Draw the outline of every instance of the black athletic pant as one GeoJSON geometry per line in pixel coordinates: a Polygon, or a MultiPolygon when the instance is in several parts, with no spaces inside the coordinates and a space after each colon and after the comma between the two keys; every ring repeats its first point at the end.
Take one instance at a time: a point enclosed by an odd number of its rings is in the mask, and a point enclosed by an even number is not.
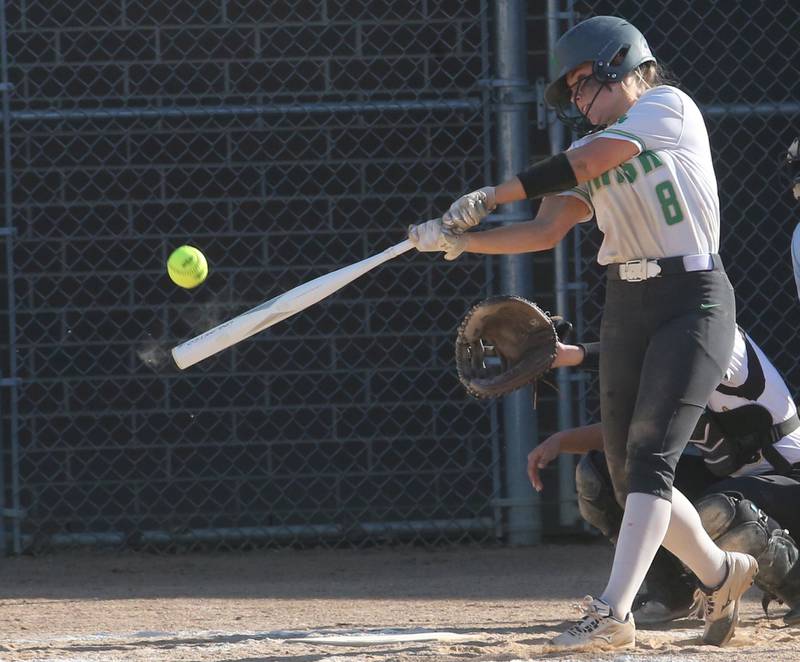
{"type": "Polygon", "coordinates": [[[717,268],[711,271],[682,273],[636,282],[608,279],[600,342],[601,413],[606,457],[617,500],[623,506],[628,492],[646,493],[670,500],[675,469],[679,458],[713,390],[721,381],[733,351],[735,327],[735,304],[733,290],[723,269],[717,268]]]}

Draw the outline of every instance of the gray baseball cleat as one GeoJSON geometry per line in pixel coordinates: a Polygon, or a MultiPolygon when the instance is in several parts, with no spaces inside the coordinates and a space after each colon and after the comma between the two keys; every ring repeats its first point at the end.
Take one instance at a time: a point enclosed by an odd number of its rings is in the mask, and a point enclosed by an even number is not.
{"type": "Polygon", "coordinates": [[[624,620],[620,620],[614,616],[610,607],[600,599],[594,599],[590,596],[586,596],[583,600],[581,605],[585,613],[582,619],[575,625],[549,642],[549,648],[556,650],[574,650],[627,649],[635,647],[635,625],[633,617],[630,612],[624,620]]]}
{"type": "Polygon", "coordinates": [[[704,643],[717,646],[724,646],[732,638],[738,619],[738,610],[741,597],[752,584],[754,578],[758,571],[758,564],[755,558],[747,554],[735,552],[725,552],[726,558],[727,573],[725,578],[717,588],[700,587],[697,591],[697,595],[702,601],[702,611],[705,621],[704,633],[702,638],[704,643]]]}

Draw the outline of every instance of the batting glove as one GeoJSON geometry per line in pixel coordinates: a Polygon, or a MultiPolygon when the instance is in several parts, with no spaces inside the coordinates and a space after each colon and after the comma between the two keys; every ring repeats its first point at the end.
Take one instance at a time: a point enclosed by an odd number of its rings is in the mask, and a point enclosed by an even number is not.
{"type": "Polygon", "coordinates": [[[456,200],[442,218],[443,227],[448,231],[454,233],[461,233],[477,225],[496,208],[495,187],[488,186],[470,193],[456,200]]]}
{"type": "Polygon", "coordinates": [[[433,219],[421,224],[408,226],[408,238],[419,252],[444,252],[445,259],[451,261],[457,258],[464,250],[466,246],[466,238],[461,234],[454,234],[443,230],[441,219],[433,219]]]}

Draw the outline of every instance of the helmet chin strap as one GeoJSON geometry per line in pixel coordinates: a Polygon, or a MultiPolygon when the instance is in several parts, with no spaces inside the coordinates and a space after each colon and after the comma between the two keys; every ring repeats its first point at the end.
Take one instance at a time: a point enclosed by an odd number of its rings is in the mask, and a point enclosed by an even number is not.
{"type": "Polygon", "coordinates": [[[597,125],[592,123],[587,114],[591,109],[602,89],[606,87],[610,88],[610,83],[606,82],[601,82],[600,86],[587,107],[586,113],[582,112],[575,102],[570,101],[565,105],[556,108],[556,114],[560,121],[572,129],[577,131],[581,135],[586,135],[603,129],[606,125],[597,125]],[[568,113],[570,108],[574,108],[577,112],[577,116],[568,113]]]}
{"type": "Polygon", "coordinates": [[[586,108],[586,112],[582,112],[576,105],[576,108],[578,108],[578,112],[583,116],[587,124],[591,126],[596,130],[604,127],[606,125],[597,125],[593,124],[589,118],[589,114],[596,100],[600,93],[604,88],[608,86],[610,90],[610,84],[603,82],[597,90],[594,96],[586,108]]]}

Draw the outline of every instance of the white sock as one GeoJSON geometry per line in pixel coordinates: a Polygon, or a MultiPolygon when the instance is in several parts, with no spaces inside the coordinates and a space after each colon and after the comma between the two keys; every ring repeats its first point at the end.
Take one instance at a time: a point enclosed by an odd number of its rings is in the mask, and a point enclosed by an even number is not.
{"type": "Polygon", "coordinates": [[[706,587],[716,587],[724,580],[727,571],[725,554],[712,540],[703,527],[698,512],[687,498],[673,487],[671,515],[668,528],[662,545],[689,567],[706,587]]]}
{"type": "Polygon", "coordinates": [[[633,601],[647,573],[669,525],[671,505],[669,501],[649,494],[639,493],[630,493],[627,497],[610,577],[606,588],[601,597],[611,608],[615,617],[623,621],[631,610],[633,601]]]}

